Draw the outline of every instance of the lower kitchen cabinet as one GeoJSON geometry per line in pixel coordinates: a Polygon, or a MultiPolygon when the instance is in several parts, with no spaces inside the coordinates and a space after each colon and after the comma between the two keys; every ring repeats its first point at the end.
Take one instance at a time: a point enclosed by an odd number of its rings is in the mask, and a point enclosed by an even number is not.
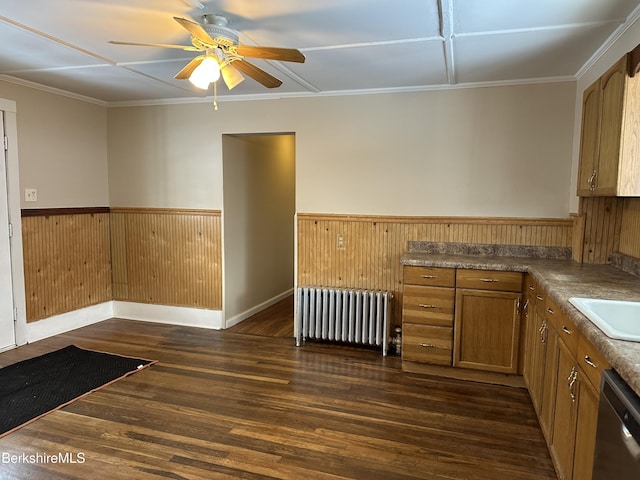
{"type": "Polygon", "coordinates": [[[513,374],[517,373],[520,337],[520,293],[462,289],[456,289],[456,300],[454,330],[454,345],[453,366],[495,372],[513,374]]]}
{"type": "Polygon", "coordinates": [[[554,404],[555,410],[551,443],[551,453],[556,466],[559,479],[572,479],[572,473],[576,427],[580,390],[580,382],[575,360],[575,353],[570,351],[561,340],[558,345],[557,373],[558,377],[554,404]]]}
{"type": "Polygon", "coordinates": [[[526,346],[529,351],[524,359],[532,358],[530,368],[525,361],[525,372],[532,371],[528,387],[544,434],[560,480],[590,480],[594,456],[599,396],[599,387],[602,370],[611,367],[602,356],[544,292],[538,292],[545,301],[545,310],[537,309],[533,326],[539,328],[528,330],[526,346]],[[541,365],[542,378],[536,382],[535,369],[541,365]]]}
{"type": "Polygon", "coordinates": [[[455,295],[455,269],[428,267],[405,266],[403,270],[404,284],[402,314],[402,355],[403,365],[407,362],[443,366],[452,366],[454,305],[455,295]]]}
{"type": "Polygon", "coordinates": [[[550,321],[546,319],[544,362],[544,367],[542,373],[542,381],[540,395],[541,401],[538,414],[542,431],[548,441],[550,440],[553,433],[555,410],[556,392],[558,381],[563,381],[558,376],[558,372],[557,368],[558,362],[559,349],[558,345],[559,339],[558,333],[550,321]]]}
{"type": "Polygon", "coordinates": [[[573,479],[588,480],[592,478],[592,473],[594,458],[599,402],[599,390],[586,381],[580,381],[578,393],[579,399],[575,440],[575,448],[573,462],[573,479]]]}
{"type": "Polygon", "coordinates": [[[542,407],[544,387],[545,369],[548,365],[547,358],[547,342],[549,334],[549,326],[541,306],[540,302],[544,303],[544,297],[538,293],[534,302],[529,304],[528,308],[529,312],[529,322],[527,331],[525,363],[523,372],[535,410],[540,416],[542,407]]]}

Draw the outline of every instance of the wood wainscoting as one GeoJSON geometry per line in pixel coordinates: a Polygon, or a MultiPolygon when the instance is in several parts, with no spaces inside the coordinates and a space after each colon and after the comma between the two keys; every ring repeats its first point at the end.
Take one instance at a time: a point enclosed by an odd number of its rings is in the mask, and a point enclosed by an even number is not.
{"type": "Polygon", "coordinates": [[[636,258],[640,258],[640,198],[626,198],[624,202],[618,250],[619,252],[636,258]]]}
{"type": "Polygon", "coordinates": [[[113,273],[113,295],[115,300],[131,302],[220,310],[222,306],[222,261],[221,238],[221,211],[200,210],[111,208],[112,269],[113,273]]]}
{"type": "Polygon", "coordinates": [[[609,262],[612,253],[618,251],[620,247],[620,240],[625,199],[620,197],[580,197],[580,215],[584,220],[584,228],[582,246],[582,262],[593,264],[604,264],[609,262]]]}
{"type": "MultiPolygon", "coordinates": [[[[478,218],[460,217],[406,217],[311,214],[297,214],[298,244],[297,277],[298,285],[315,285],[385,290],[393,292],[396,298],[394,305],[401,305],[402,277],[400,258],[407,250],[407,241],[453,242],[477,244],[494,244],[562,247],[572,247],[575,219],[478,218]]],[[[401,308],[396,307],[393,314],[395,326],[401,323],[401,308]]]]}
{"type": "Polygon", "coordinates": [[[110,226],[109,209],[105,207],[93,208],[51,209],[22,210],[22,228],[27,322],[33,322],[48,317],[108,301],[112,299],[110,254],[110,226]]]}
{"type": "Polygon", "coordinates": [[[98,207],[92,208],[30,209],[22,211],[23,246],[27,321],[31,322],[112,300],[220,310],[222,302],[221,237],[221,211],[158,209],[138,209],[98,207]]]}

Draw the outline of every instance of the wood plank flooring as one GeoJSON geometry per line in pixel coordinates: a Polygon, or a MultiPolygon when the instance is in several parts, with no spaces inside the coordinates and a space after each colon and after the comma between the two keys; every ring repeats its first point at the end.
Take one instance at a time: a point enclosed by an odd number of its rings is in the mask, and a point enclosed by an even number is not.
{"type": "Polygon", "coordinates": [[[278,337],[293,338],[294,332],[294,323],[293,306],[294,300],[293,295],[291,295],[273,305],[250,317],[238,324],[228,329],[229,332],[278,337]]]}
{"type": "Polygon", "coordinates": [[[401,371],[399,357],[382,358],[378,351],[312,343],[296,348],[292,338],[278,338],[113,319],[0,354],[0,367],[71,344],[91,349],[158,360],[156,365],[116,382],[34,422],[0,440],[0,478],[21,480],[128,479],[331,479],[532,480],[556,478],[537,420],[526,390],[406,374],[401,371]],[[79,462],[53,462],[52,457],[79,462]]]}

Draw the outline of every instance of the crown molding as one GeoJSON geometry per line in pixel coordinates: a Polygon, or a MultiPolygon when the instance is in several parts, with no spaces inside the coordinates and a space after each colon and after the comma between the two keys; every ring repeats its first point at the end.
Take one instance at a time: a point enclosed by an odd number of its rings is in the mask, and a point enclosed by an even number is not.
{"type": "Polygon", "coordinates": [[[640,18],[640,5],[638,5],[628,17],[625,22],[618,27],[592,56],[587,61],[578,71],[576,74],[576,80],[582,78],[607,52],[640,18]]]}
{"type": "Polygon", "coordinates": [[[56,88],[21,79],[8,75],[0,74],[0,81],[4,81],[10,83],[61,96],[89,103],[105,107],[108,106],[108,102],[77,94],[71,92],[56,88]]]}

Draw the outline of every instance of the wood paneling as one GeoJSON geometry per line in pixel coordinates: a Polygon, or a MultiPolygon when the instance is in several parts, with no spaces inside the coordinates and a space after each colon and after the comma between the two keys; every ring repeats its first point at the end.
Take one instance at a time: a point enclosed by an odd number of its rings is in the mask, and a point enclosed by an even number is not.
{"type": "Polygon", "coordinates": [[[406,253],[408,241],[452,242],[464,243],[572,247],[573,219],[470,218],[464,217],[390,217],[313,214],[298,214],[298,284],[387,290],[394,293],[394,325],[400,325],[402,281],[401,256],[406,253]],[[344,242],[338,242],[340,235],[344,242]]]}
{"type": "Polygon", "coordinates": [[[222,309],[221,236],[221,220],[220,211],[149,209],[121,209],[111,210],[112,224],[111,235],[112,243],[114,299],[133,302],[212,309],[222,309]]]}
{"type": "Polygon", "coordinates": [[[583,263],[601,264],[608,263],[611,254],[619,250],[624,199],[615,197],[581,197],[580,202],[580,212],[584,217],[583,263]]]}
{"type": "Polygon", "coordinates": [[[31,322],[55,315],[111,300],[112,296],[111,281],[109,230],[109,213],[77,213],[61,215],[37,215],[32,211],[29,216],[22,219],[23,246],[27,321],[31,322]]]}
{"type": "Polygon", "coordinates": [[[621,226],[619,248],[619,252],[633,257],[640,258],[640,198],[627,198],[624,203],[621,226]]]}

